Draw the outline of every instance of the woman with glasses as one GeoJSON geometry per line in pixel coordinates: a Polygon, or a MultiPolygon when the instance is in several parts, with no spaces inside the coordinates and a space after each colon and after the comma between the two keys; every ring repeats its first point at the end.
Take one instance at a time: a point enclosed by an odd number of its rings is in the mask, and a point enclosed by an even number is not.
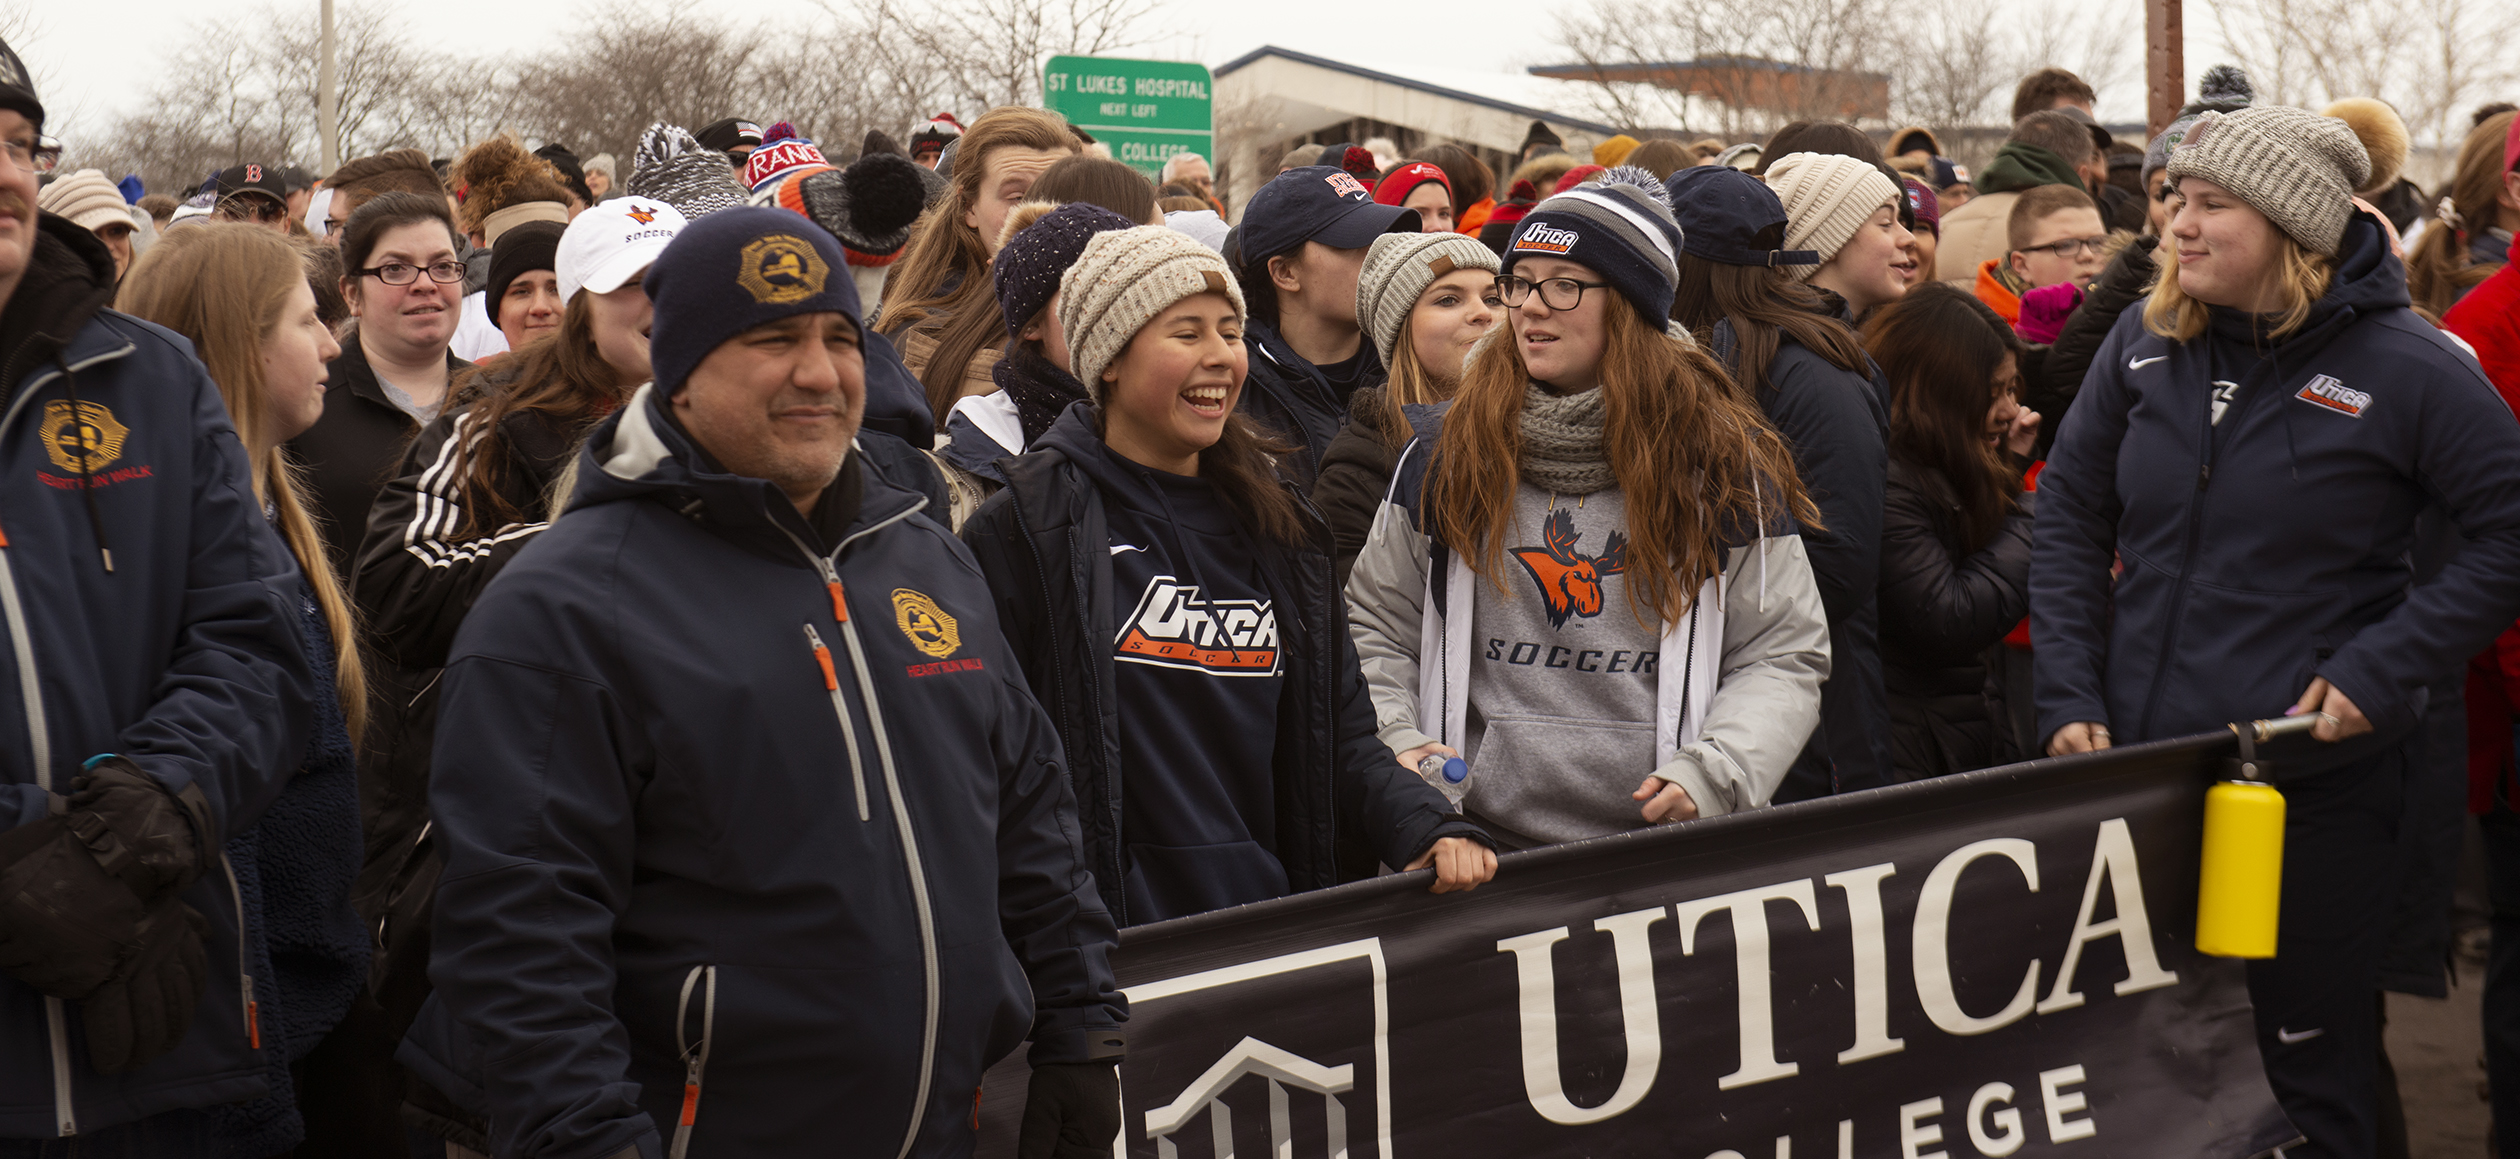
{"type": "MultiPolygon", "coordinates": [[[[1817,264],[1830,233],[1802,239],[1808,248],[1788,248],[1789,218],[1777,195],[1757,179],[1727,166],[1701,166],[1675,172],[1669,194],[1684,236],[1671,318],[1701,339],[1785,440],[1822,518],[1802,536],[1829,623],[1831,676],[1823,690],[1822,721],[1776,799],[1803,800],[1887,783],[1891,761],[1888,721],[1879,662],[1876,593],[1880,561],[1886,426],[1875,370],[1833,299],[1790,272],[1817,264]]],[[[1844,170],[1861,176],[1854,201],[1904,193],[1885,176],[1864,173],[1859,163],[1844,170]]],[[[1850,213],[1843,226],[1860,229],[1850,213]]]]}
{"type": "Polygon", "coordinates": [[[1669,321],[1682,234],[1657,182],[1630,171],[1541,201],[1516,227],[1497,282],[1508,323],[1474,354],[1447,409],[1412,414],[1416,433],[1347,585],[1353,628],[1384,741],[1410,766],[1436,753],[1467,760],[1465,813],[1510,849],[1555,843],[1766,805],[1819,720],[1819,689],[1830,668],[1825,612],[1796,525],[1815,520],[1786,446],[1708,354],[1669,321]]]}
{"type": "Polygon", "coordinates": [[[453,221],[443,198],[391,191],[367,200],[349,220],[340,243],[344,274],[341,284],[355,321],[329,371],[323,417],[289,444],[293,456],[303,463],[316,498],[326,545],[338,570],[349,573],[377,492],[392,474],[413,434],[438,415],[453,374],[468,365],[447,349],[458,322],[464,274],[453,221]]]}

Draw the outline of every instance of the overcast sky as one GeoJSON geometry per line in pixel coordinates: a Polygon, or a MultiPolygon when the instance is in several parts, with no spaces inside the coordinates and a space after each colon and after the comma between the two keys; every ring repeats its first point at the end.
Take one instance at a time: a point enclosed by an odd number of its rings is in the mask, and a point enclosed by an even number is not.
{"type": "MultiPolygon", "coordinates": [[[[1553,37],[1546,6],[1519,0],[1459,0],[1431,6],[1345,0],[1171,0],[1160,21],[1179,33],[1139,55],[1221,64],[1266,43],[1326,56],[1510,71],[1547,60],[1553,37]]],[[[210,13],[246,5],[178,0],[0,0],[0,19],[13,10],[34,29],[17,47],[39,79],[57,135],[102,131],[117,113],[137,108],[148,90],[152,62],[174,52],[193,23],[210,13]]],[[[565,52],[572,32],[594,6],[563,0],[436,0],[398,6],[410,35],[437,48],[494,56],[522,52],[565,52]]],[[[2129,0],[2108,0],[2130,8],[2127,81],[2104,90],[2100,114],[2111,121],[2142,119],[2140,7],[2129,0]]],[[[716,9],[731,23],[767,27],[818,20],[820,12],[810,0],[753,0],[716,9]]],[[[2191,77],[2213,61],[2212,20],[2191,12],[2189,22],[2191,77]]],[[[303,9],[309,22],[317,18],[314,0],[291,0],[282,7],[303,9]]]]}

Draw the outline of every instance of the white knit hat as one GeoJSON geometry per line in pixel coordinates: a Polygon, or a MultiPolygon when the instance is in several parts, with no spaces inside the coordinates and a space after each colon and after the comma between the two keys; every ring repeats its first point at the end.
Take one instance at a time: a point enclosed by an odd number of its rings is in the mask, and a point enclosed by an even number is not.
{"type": "MultiPolygon", "coordinates": [[[[1764,178],[1783,204],[1788,218],[1784,249],[1817,251],[1822,265],[1831,260],[1879,208],[1899,202],[1904,192],[1875,165],[1846,155],[1795,153],[1774,161],[1764,178]]],[[[1779,266],[1797,280],[1806,280],[1819,270],[1820,264],[1779,266]]]]}
{"type": "Polygon", "coordinates": [[[1357,294],[1357,316],[1372,340],[1385,368],[1392,364],[1400,328],[1429,284],[1456,269],[1476,268],[1493,274],[1501,267],[1498,255],[1469,234],[1445,233],[1389,233],[1374,239],[1359,274],[1357,294]]]}
{"type": "Polygon", "coordinates": [[[1224,292],[1238,316],[1248,316],[1243,295],[1222,255],[1184,234],[1164,226],[1144,226],[1095,234],[1062,276],[1058,310],[1077,380],[1085,385],[1090,401],[1101,404],[1104,373],[1141,328],[1174,303],[1203,292],[1224,292]]]}
{"type": "Polygon", "coordinates": [[[130,208],[115,185],[99,170],[83,169],[55,181],[38,192],[38,205],[41,210],[65,218],[91,232],[107,224],[135,225],[130,208]]]}

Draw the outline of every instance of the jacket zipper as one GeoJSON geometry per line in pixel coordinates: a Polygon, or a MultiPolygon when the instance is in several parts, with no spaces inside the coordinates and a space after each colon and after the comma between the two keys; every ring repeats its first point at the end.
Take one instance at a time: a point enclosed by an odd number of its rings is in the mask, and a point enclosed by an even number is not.
{"type": "MultiPolygon", "coordinates": [[[[931,1091],[941,1009],[941,966],[936,925],[914,828],[891,750],[880,704],[854,620],[847,615],[844,590],[837,575],[835,561],[852,543],[909,517],[927,506],[923,496],[910,507],[845,536],[827,557],[816,553],[785,527],[772,523],[798,547],[824,579],[867,713],[918,918],[925,971],[925,1013],[919,1081],[911,1114],[898,1157],[907,1159],[915,1146],[931,1091]]],[[[848,715],[835,687],[830,690],[844,721],[848,715]]],[[[822,648],[819,657],[829,665],[829,649],[822,648]]],[[[809,641],[820,645],[809,624],[807,628],[809,641]]],[[[837,685],[837,673],[833,669],[829,683],[837,685]]]]}
{"type": "Polygon", "coordinates": [[[717,977],[716,966],[693,966],[681,988],[676,1011],[676,1033],[678,1054],[686,1063],[686,1078],[681,1106],[670,1149],[669,1159],[685,1159],[699,1104],[705,1068],[712,1045],[717,977]],[[701,1034],[696,1044],[688,1042],[685,1035],[691,998],[696,985],[703,989],[701,1034]]]}
{"type": "MultiPolygon", "coordinates": [[[[0,530],[0,611],[4,611],[18,674],[38,788],[49,794],[53,789],[49,732],[32,643],[20,595],[9,560],[9,546],[4,530],[0,530]]],[[[68,1058],[65,1005],[61,999],[48,995],[44,999],[53,1081],[57,1135],[66,1137],[78,1134],[71,1090],[71,1072],[68,1058]]]]}
{"type": "Polygon", "coordinates": [[[830,651],[812,624],[803,625],[804,636],[820,668],[833,709],[842,729],[852,775],[859,818],[861,822],[871,821],[871,811],[863,770],[862,759],[850,713],[842,698],[835,665],[830,651]]]}
{"type": "MultiPolygon", "coordinates": [[[[1128,901],[1125,884],[1125,868],[1122,842],[1122,802],[1119,789],[1111,777],[1118,760],[1111,739],[1103,732],[1100,702],[1102,690],[1098,677],[1083,681],[1096,751],[1101,754],[1104,803],[1112,836],[1108,858],[1123,912],[1112,915],[1116,925],[1126,925],[1128,901]]],[[[1104,646],[1094,631],[1086,559],[1077,541],[1077,531],[1072,525],[1066,533],[1070,562],[1070,582],[1076,594],[1076,612],[1087,633],[1089,678],[1100,668],[1094,660],[1094,651],[1104,646]]]]}
{"type": "Polygon", "coordinates": [[[262,1049],[254,977],[250,974],[249,937],[239,881],[223,848],[219,855],[219,862],[227,877],[238,916],[238,949],[241,1005],[250,1048],[258,1052],[262,1049]]]}
{"type": "MultiPolygon", "coordinates": [[[[2152,687],[2138,727],[2140,735],[2149,737],[2165,684],[2166,671],[2191,582],[2195,556],[2201,536],[2202,516],[2216,451],[2216,425],[2212,419],[2211,364],[2209,360],[2208,389],[2200,416],[2204,418],[2195,491],[2188,505],[2187,525],[2179,576],[2164,625],[2152,687]]],[[[2224,416],[2243,421],[2238,398],[2224,416]]]]}

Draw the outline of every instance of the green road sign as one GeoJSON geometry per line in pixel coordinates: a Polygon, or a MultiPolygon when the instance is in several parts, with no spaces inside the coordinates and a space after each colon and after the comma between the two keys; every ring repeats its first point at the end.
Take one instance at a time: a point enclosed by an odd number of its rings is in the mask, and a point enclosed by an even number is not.
{"type": "Polygon", "coordinates": [[[1196,63],[1079,56],[1055,56],[1044,65],[1045,106],[1110,147],[1113,157],[1155,178],[1168,158],[1180,152],[1194,152],[1213,161],[1212,76],[1206,67],[1196,63]]]}

